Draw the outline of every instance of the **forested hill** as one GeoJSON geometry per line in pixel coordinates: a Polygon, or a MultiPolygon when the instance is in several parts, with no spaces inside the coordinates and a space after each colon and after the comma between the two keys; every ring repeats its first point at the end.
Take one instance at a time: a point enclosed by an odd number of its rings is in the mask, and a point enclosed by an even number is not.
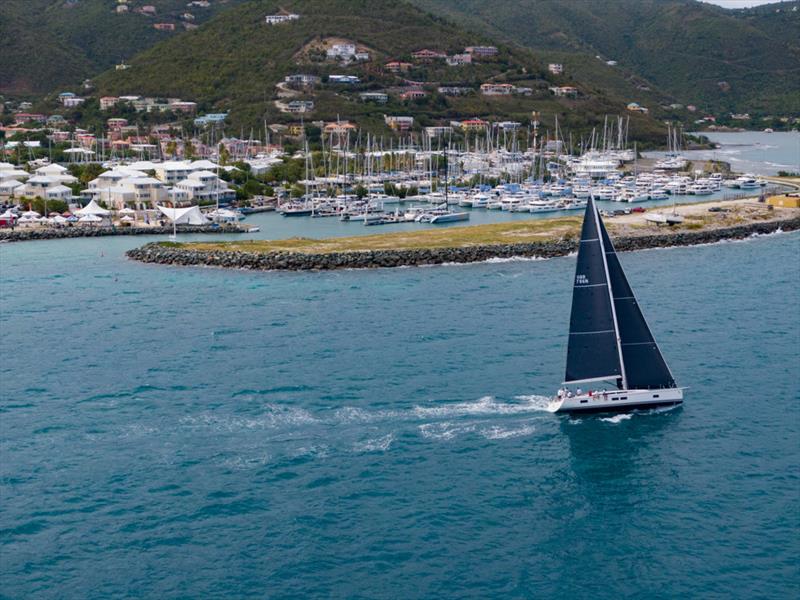
{"type": "MultiPolygon", "coordinates": [[[[569,55],[578,76],[585,76],[597,69],[595,56],[617,61],[619,70],[645,82],[644,86],[659,90],[685,103],[692,103],[711,111],[800,113],[800,7],[800,1],[783,2],[745,10],[729,10],[697,0],[612,0],[595,2],[550,0],[413,0],[421,7],[445,16],[469,27],[481,27],[492,35],[548,53],[569,55]]],[[[620,90],[622,85],[610,80],[607,88],[620,90]]]]}
{"type": "MultiPolygon", "coordinates": [[[[107,72],[95,79],[96,94],[132,94],[178,97],[199,102],[201,110],[229,111],[233,127],[263,126],[263,121],[299,121],[299,115],[282,113],[279,104],[293,100],[314,102],[314,110],[302,116],[307,120],[351,119],[366,127],[384,128],[384,114],[415,116],[416,125],[430,125],[478,116],[489,119],[509,119],[528,123],[532,111],[539,111],[550,121],[559,114],[560,125],[574,132],[601,125],[605,115],[625,114],[625,105],[585,83],[554,78],[528,49],[499,45],[498,55],[461,66],[448,66],[443,59],[419,61],[411,53],[425,48],[452,55],[464,52],[466,46],[496,44],[491,38],[472,33],[407,3],[388,0],[255,0],[231,8],[197,29],[166,40],[132,58],[129,70],[107,72]],[[352,42],[369,54],[368,61],[344,64],[326,59],[323,47],[335,40],[352,42]],[[286,90],[282,83],[286,76],[299,73],[319,76],[319,84],[299,91],[286,90]],[[484,96],[477,91],[484,82],[510,85],[528,92],[503,96],[484,96]],[[284,10],[301,15],[299,19],[278,25],[266,25],[264,17],[284,10]],[[556,98],[548,88],[567,84],[578,86],[578,98],[556,98]],[[390,98],[387,105],[361,101],[361,92],[386,91],[390,98]],[[340,86],[327,80],[333,74],[359,77],[357,85],[340,86]],[[468,95],[453,97],[437,92],[440,86],[453,86],[471,90],[468,95]],[[412,63],[406,73],[392,73],[385,66],[392,59],[412,63]],[[401,99],[404,90],[422,88],[428,95],[418,99],[401,99]]],[[[643,138],[663,140],[662,126],[650,116],[632,114],[631,134],[643,138]]]]}
{"type": "Polygon", "coordinates": [[[61,86],[76,84],[130,58],[135,54],[186,29],[198,26],[220,12],[243,0],[210,0],[208,7],[202,4],[189,6],[190,0],[81,0],[0,0],[0,93],[27,95],[50,92],[61,86]],[[175,32],[157,30],[154,26],[162,23],[175,25],[175,32]],[[141,12],[145,6],[155,7],[155,13],[141,12]]]}

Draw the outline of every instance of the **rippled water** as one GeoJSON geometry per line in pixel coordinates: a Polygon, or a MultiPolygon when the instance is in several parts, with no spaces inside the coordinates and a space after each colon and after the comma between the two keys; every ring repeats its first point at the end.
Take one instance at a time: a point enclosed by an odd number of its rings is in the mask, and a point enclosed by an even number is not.
{"type": "MultiPolygon", "coordinates": [[[[716,160],[727,162],[733,171],[765,175],[776,175],[781,171],[800,172],[800,134],[796,131],[771,133],[754,131],[744,132],[702,132],[693,134],[707,137],[720,147],[710,150],[683,151],[681,154],[690,160],[716,160]]],[[[665,152],[645,152],[646,157],[663,157],[665,152]]]]}
{"type": "Polygon", "coordinates": [[[1,513],[2,595],[11,598],[205,597],[338,598],[525,597],[791,597],[798,589],[800,322],[800,235],[784,234],[734,243],[623,254],[622,259],[678,382],[690,388],[685,407],[667,411],[571,419],[546,412],[546,398],[562,380],[573,258],[408,269],[295,274],[171,268],[126,262],[121,252],[141,239],[78,240],[8,245],[0,248],[1,513]]]}

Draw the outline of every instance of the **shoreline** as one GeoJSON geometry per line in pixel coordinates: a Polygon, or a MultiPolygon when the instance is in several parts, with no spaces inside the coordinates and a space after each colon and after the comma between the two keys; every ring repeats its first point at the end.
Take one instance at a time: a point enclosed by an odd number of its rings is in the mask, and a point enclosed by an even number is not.
{"type": "MultiPolygon", "coordinates": [[[[475,263],[500,258],[553,258],[567,255],[577,251],[577,241],[574,237],[527,243],[483,244],[458,247],[364,250],[312,253],[292,251],[250,252],[242,250],[196,249],[175,245],[153,242],[126,252],[126,257],[139,262],[178,266],[197,266],[264,271],[324,271],[340,269],[365,269],[433,265],[451,263],[475,263]]],[[[793,217],[697,231],[680,231],[639,235],[612,236],[616,250],[622,252],[658,248],[699,245],[738,239],[784,231],[800,231],[800,214],[793,217]]]]}
{"type": "MultiPolygon", "coordinates": [[[[156,235],[171,235],[174,229],[170,226],[140,227],[88,227],[36,228],[19,228],[12,230],[5,229],[0,231],[0,242],[17,242],[94,237],[117,236],[156,235]]],[[[247,228],[236,225],[223,224],[218,226],[207,225],[191,226],[178,226],[177,234],[240,233],[247,233],[247,228]]]]}

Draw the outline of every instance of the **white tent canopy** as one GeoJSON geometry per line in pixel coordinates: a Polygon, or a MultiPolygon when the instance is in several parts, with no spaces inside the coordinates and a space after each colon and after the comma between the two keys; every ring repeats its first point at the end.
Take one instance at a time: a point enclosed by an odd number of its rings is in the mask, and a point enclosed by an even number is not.
{"type": "Polygon", "coordinates": [[[75,214],[80,216],[91,215],[101,216],[101,217],[109,215],[111,211],[104,209],[97,204],[93,198],[87,206],[79,210],[75,211],[75,214]]]}
{"type": "Polygon", "coordinates": [[[208,219],[202,214],[198,206],[194,206],[183,208],[169,208],[161,206],[157,206],[158,210],[171,221],[177,224],[200,225],[208,223],[208,219]]]}
{"type": "Polygon", "coordinates": [[[91,214],[86,214],[79,218],[79,223],[100,223],[103,219],[97,215],[91,214]]]}

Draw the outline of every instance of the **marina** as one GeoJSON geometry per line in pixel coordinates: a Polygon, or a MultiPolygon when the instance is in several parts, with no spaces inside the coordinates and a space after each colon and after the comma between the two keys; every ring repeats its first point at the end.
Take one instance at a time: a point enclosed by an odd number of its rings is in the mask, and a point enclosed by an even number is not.
{"type": "Polygon", "coordinates": [[[789,599],[800,591],[800,58],[797,45],[800,0],[492,0],[286,0],[0,0],[0,509],[0,599],[538,600],[789,599]]]}

